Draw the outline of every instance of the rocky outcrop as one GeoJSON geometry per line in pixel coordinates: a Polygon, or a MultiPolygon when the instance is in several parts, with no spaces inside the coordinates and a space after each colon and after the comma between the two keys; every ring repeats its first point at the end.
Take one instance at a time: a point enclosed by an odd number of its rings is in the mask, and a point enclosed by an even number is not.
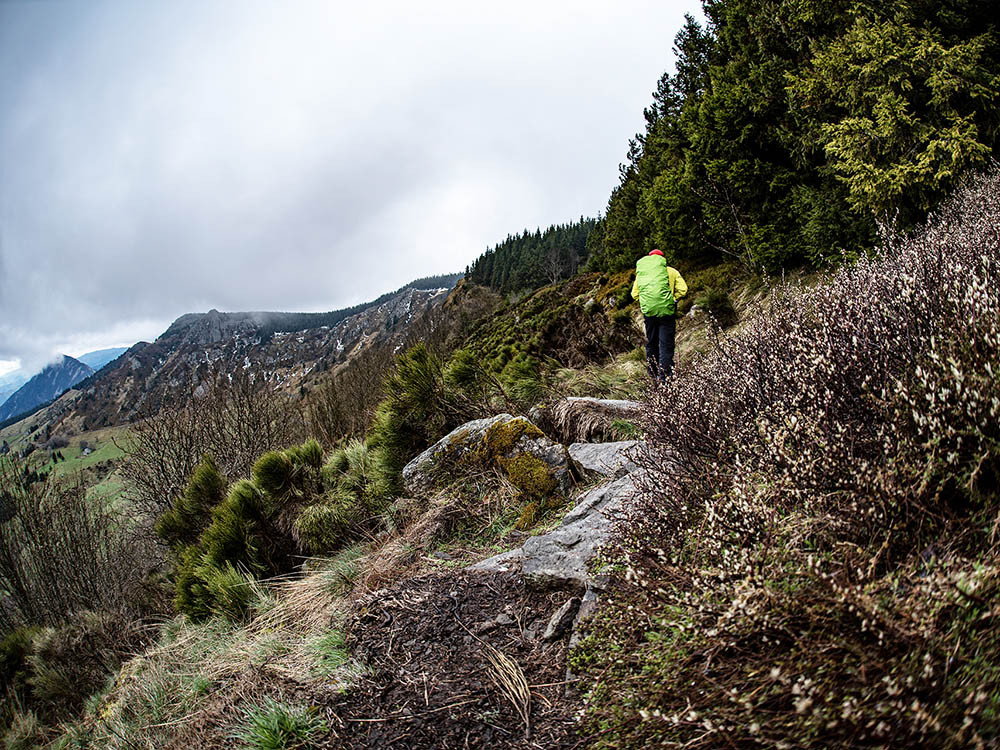
{"type": "Polygon", "coordinates": [[[602,588],[603,580],[593,578],[588,571],[588,563],[609,538],[615,517],[626,498],[631,497],[635,490],[631,475],[627,475],[610,484],[592,490],[581,498],[577,505],[566,515],[560,526],[550,533],[529,538],[522,547],[521,573],[532,585],[545,586],[575,583],[584,586],[590,584],[602,588]]]}
{"type": "Polygon", "coordinates": [[[571,597],[556,611],[550,619],[542,636],[542,640],[547,642],[555,640],[561,637],[572,625],[576,617],[581,604],[581,599],[578,597],[571,597]]]}
{"type": "Polygon", "coordinates": [[[569,490],[573,482],[568,451],[565,447],[549,439],[530,420],[508,414],[500,414],[492,417],[469,422],[454,430],[408,463],[402,471],[405,490],[410,495],[426,494],[436,486],[447,483],[451,476],[452,470],[464,461],[473,460],[494,463],[502,469],[515,486],[527,491],[526,483],[552,481],[552,490],[557,488],[565,492],[569,490]]]}
{"type": "Polygon", "coordinates": [[[557,528],[551,532],[529,538],[522,547],[485,560],[470,567],[471,570],[498,572],[520,572],[528,582],[536,586],[575,585],[600,589],[604,584],[602,576],[592,576],[588,571],[588,563],[609,538],[614,521],[623,505],[635,492],[632,474],[627,474],[612,482],[596,488],[583,495],[557,528]]]}
{"type": "Polygon", "coordinates": [[[574,443],[567,448],[570,456],[583,470],[602,474],[606,476],[616,477],[635,470],[636,466],[631,459],[631,454],[639,444],[636,440],[604,443],[574,443]]]}

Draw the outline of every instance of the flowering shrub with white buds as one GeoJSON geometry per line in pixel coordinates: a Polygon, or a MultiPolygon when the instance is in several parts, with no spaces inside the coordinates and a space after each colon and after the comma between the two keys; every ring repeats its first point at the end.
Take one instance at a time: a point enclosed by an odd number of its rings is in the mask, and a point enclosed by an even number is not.
{"type": "Polygon", "coordinates": [[[879,251],[844,267],[818,286],[780,286],[750,321],[683,368],[650,400],[640,497],[605,557],[615,574],[606,605],[572,659],[588,686],[586,719],[599,745],[630,748],[669,742],[689,747],[990,746],[1000,742],[1000,354],[1000,174],[994,172],[962,188],[921,230],[902,237],[885,237],[879,251]]]}

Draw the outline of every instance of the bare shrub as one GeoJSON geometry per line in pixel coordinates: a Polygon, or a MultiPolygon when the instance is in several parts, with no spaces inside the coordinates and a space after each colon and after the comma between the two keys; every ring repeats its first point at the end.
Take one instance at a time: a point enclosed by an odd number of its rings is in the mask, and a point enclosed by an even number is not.
{"type": "Polygon", "coordinates": [[[370,425],[375,409],[384,395],[382,384],[393,363],[392,353],[388,347],[372,347],[358,354],[321,383],[310,396],[308,400],[309,429],[324,445],[334,445],[342,440],[363,435],[370,425]]]}
{"type": "Polygon", "coordinates": [[[373,423],[377,407],[386,396],[385,380],[394,369],[397,353],[406,351],[420,344],[427,348],[438,360],[446,361],[473,325],[498,307],[500,302],[496,294],[485,288],[461,282],[454,292],[444,304],[430,307],[408,324],[403,340],[391,339],[358,352],[328,377],[306,398],[310,432],[325,445],[335,445],[346,440],[363,436],[373,423]]]}
{"type": "Polygon", "coordinates": [[[294,403],[283,394],[276,391],[273,384],[259,374],[239,373],[231,378],[219,378],[208,393],[178,408],[165,410],[137,422],[121,447],[126,454],[119,469],[127,496],[145,518],[154,520],[170,508],[174,499],[181,494],[194,469],[205,455],[211,455],[224,476],[230,480],[249,477],[253,463],[263,452],[288,446],[300,440],[305,430],[303,420],[294,403]]]}
{"type": "Polygon", "coordinates": [[[964,189],[921,232],[887,239],[879,252],[844,268],[821,286],[778,288],[770,308],[686,367],[650,400],[642,492],[618,539],[619,587],[590,640],[576,655],[576,667],[595,675],[590,716],[614,747],[636,747],[659,741],[691,747],[730,746],[988,745],[1000,739],[1000,629],[995,614],[1000,594],[1000,427],[1000,287],[1000,177],[995,173],[964,189]]]}
{"type": "Polygon", "coordinates": [[[0,591],[3,595],[0,611],[0,631],[10,632],[23,625],[55,625],[81,609],[99,610],[129,617],[139,614],[148,600],[143,595],[143,579],[155,557],[147,545],[138,538],[121,512],[94,498],[88,498],[86,486],[78,481],[57,483],[49,479],[34,481],[19,458],[0,455],[0,492],[4,510],[0,524],[0,591]]]}

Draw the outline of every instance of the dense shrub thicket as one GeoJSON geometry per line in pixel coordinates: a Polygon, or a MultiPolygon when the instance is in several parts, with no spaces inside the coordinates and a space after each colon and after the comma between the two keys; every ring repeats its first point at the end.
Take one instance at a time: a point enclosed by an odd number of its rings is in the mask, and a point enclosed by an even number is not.
{"type": "Polygon", "coordinates": [[[90,493],[79,478],[59,482],[49,477],[39,478],[26,461],[10,454],[0,456],[0,727],[13,727],[3,741],[9,746],[38,746],[44,722],[57,722],[79,708],[87,695],[102,685],[108,673],[148,642],[149,631],[143,621],[151,614],[162,614],[166,606],[146,577],[159,558],[146,535],[137,535],[128,518],[98,495],[90,493]]]}
{"type": "Polygon", "coordinates": [[[110,506],[100,498],[88,495],[86,486],[78,481],[57,482],[49,477],[37,480],[24,461],[10,454],[0,456],[0,591],[3,595],[0,610],[0,632],[9,633],[21,627],[57,624],[75,612],[86,609],[97,609],[131,617],[141,609],[143,578],[155,556],[152,549],[139,538],[118,509],[110,506]]]}
{"type": "Polygon", "coordinates": [[[238,480],[228,487],[211,456],[206,456],[192,475],[185,490],[157,521],[156,532],[170,544],[176,560],[176,609],[200,620],[214,614],[236,618],[243,617],[251,594],[245,580],[268,577],[292,571],[299,548],[291,532],[305,498],[313,498],[321,494],[320,475],[322,452],[317,442],[311,440],[298,447],[265,453],[254,463],[251,479],[238,480]]]}
{"type": "Polygon", "coordinates": [[[884,745],[984,746],[1000,741],[1000,425],[1000,177],[996,173],[959,192],[928,227],[909,236],[888,238],[879,252],[845,268],[821,286],[780,288],[771,307],[679,373],[650,403],[644,493],[620,533],[610,604],[575,658],[577,668],[589,673],[589,726],[607,747],[640,747],[666,741],[688,747],[746,746],[809,747],[884,745]]]}

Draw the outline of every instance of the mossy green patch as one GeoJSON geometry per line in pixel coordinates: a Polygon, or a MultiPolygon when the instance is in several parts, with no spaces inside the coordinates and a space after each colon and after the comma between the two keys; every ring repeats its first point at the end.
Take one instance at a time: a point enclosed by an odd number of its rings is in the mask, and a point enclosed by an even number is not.
{"type": "Polygon", "coordinates": [[[484,458],[495,461],[507,455],[523,437],[534,438],[545,437],[539,429],[525,418],[516,418],[509,421],[492,425],[486,432],[483,438],[481,452],[484,458]]]}
{"type": "Polygon", "coordinates": [[[552,494],[557,489],[557,482],[550,466],[537,457],[527,453],[521,453],[509,458],[499,457],[498,463],[510,481],[524,496],[532,498],[541,498],[552,494]]]}
{"type": "Polygon", "coordinates": [[[524,530],[534,526],[538,519],[541,510],[539,501],[531,501],[525,505],[514,527],[516,530],[524,530]]]}

